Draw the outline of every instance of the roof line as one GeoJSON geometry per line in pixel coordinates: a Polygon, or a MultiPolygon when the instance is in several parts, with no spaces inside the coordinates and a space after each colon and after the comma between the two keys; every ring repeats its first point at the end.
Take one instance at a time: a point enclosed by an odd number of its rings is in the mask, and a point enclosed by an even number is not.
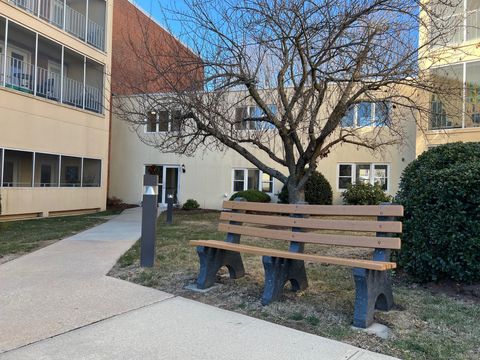
{"type": "Polygon", "coordinates": [[[133,0],[126,0],[133,6],[147,17],[155,24],[171,36],[188,50],[195,56],[201,59],[201,56],[195,52],[192,48],[170,31],[149,13],[142,7],[133,0]]]}

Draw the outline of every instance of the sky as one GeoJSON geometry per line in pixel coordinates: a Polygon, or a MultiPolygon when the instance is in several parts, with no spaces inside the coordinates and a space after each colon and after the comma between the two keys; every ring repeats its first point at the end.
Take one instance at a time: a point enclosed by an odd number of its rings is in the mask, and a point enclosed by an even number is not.
{"type": "MultiPolygon", "coordinates": [[[[161,24],[165,26],[165,16],[160,9],[161,9],[161,6],[167,7],[171,7],[172,3],[176,5],[174,6],[180,10],[185,9],[185,6],[182,0],[129,0],[139,6],[161,24]]],[[[180,38],[181,30],[179,25],[169,21],[169,26],[174,35],[180,38]]]]}

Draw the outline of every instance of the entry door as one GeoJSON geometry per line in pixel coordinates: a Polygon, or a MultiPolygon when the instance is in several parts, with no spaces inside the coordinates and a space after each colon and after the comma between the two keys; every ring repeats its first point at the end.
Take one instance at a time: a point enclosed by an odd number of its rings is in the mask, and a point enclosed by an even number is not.
{"type": "Polygon", "coordinates": [[[179,166],[169,165],[145,165],[145,173],[148,174],[152,172],[156,175],[158,175],[158,202],[163,205],[166,205],[168,195],[173,195],[174,203],[178,203],[179,179],[179,166]]]}
{"type": "Polygon", "coordinates": [[[165,190],[163,196],[164,196],[163,203],[166,203],[169,196],[173,196],[173,202],[176,203],[178,202],[178,186],[179,180],[178,182],[179,168],[177,167],[166,167],[164,185],[165,183],[165,190]]]}

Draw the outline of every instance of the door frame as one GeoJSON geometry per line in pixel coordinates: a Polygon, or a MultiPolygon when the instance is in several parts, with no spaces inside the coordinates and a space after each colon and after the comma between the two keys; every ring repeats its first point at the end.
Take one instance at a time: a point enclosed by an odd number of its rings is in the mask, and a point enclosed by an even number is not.
{"type": "MultiPolygon", "coordinates": [[[[159,180],[158,185],[162,185],[162,192],[158,194],[158,204],[162,205],[166,205],[166,169],[169,168],[177,169],[178,173],[177,180],[177,185],[176,189],[177,195],[177,200],[180,192],[180,183],[181,165],[173,164],[161,164],[147,163],[143,165],[143,174],[145,174],[146,168],[153,165],[153,166],[162,167],[162,174],[161,179],[159,175],[159,180]]],[[[142,188],[143,190],[143,183],[142,188]]]]}

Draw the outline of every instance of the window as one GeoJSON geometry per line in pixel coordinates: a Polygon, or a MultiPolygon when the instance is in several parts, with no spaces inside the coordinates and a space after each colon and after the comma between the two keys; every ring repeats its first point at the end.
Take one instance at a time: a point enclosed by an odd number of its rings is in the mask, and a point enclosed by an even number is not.
{"type": "Polygon", "coordinates": [[[433,13],[437,18],[435,25],[431,27],[431,39],[436,41],[431,46],[439,46],[451,44],[457,44],[466,41],[474,40],[480,38],[480,32],[478,28],[479,20],[480,0],[472,0],[460,1],[453,4],[436,0],[431,3],[433,13]],[[451,31],[445,31],[446,29],[451,31]]]}
{"type": "Polygon", "coordinates": [[[100,187],[101,179],[101,160],[95,159],[83,158],[83,170],[82,187],[100,187]]]}
{"type": "Polygon", "coordinates": [[[268,193],[273,193],[273,178],[271,175],[264,173],[262,173],[262,184],[261,191],[268,193]]]}
{"type": "Polygon", "coordinates": [[[338,189],[343,190],[347,189],[349,184],[364,183],[377,184],[381,186],[384,191],[388,191],[389,187],[388,179],[389,173],[389,164],[383,164],[359,163],[357,164],[339,164],[338,169],[338,189]]]}
{"type": "Polygon", "coordinates": [[[172,112],[164,111],[156,111],[154,110],[147,113],[146,119],[146,123],[145,132],[149,133],[157,132],[180,131],[181,125],[181,117],[180,119],[181,112],[177,110],[172,112]]]}
{"type": "Polygon", "coordinates": [[[61,158],[61,173],[60,186],[65,187],[77,187],[81,186],[81,167],[82,159],[77,157],[63,156],[61,158]]]}
{"type": "Polygon", "coordinates": [[[32,187],[33,171],[33,152],[10,150],[4,150],[3,169],[3,187],[32,187]]]}
{"type": "Polygon", "coordinates": [[[59,155],[44,154],[40,153],[35,153],[35,176],[34,187],[54,187],[58,186],[59,172],[59,163],[60,159],[59,155]]]}
{"type": "MultiPolygon", "coordinates": [[[[273,129],[276,127],[269,122],[260,120],[266,117],[265,113],[264,113],[260,107],[256,106],[243,106],[235,108],[235,129],[240,130],[264,130],[273,129]]],[[[266,105],[272,113],[275,114],[277,113],[277,108],[275,104],[266,105]]]]}
{"type": "Polygon", "coordinates": [[[390,112],[391,104],[387,101],[380,102],[361,102],[351,107],[341,121],[341,127],[355,127],[378,126],[388,125],[390,118],[390,112]]]}
{"type": "Polygon", "coordinates": [[[0,187],[34,187],[38,188],[53,187],[101,187],[101,160],[55,154],[39,153],[31,151],[22,151],[6,149],[0,149],[0,187]]]}
{"type": "Polygon", "coordinates": [[[248,190],[259,190],[268,193],[274,193],[274,183],[273,178],[269,175],[257,169],[233,169],[233,184],[232,188],[233,192],[248,190]]]}
{"type": "Polygon", "coordinates": [[[233,190],[235,192],[241,191],[245,190],[245,171],[243,170],[234,170],[233,190]]]}
{"type": "Polygon", "coordinates": [[[151,111],[147,113],[147,117],[146,122],[147,120],[146,128],[146,132],[156,132],[157,130],[157,114],[155,111],[151,111]]]}
{"type": "Polygon", "coordinates": [[[439,67],[431,70],[431,75],[437,89],[437,94],[431,95],[431,110],[429,124],[429,130],[480,127],[480,61],[472,62],[439,67]]]}
{"type": "Polygon", "coordinates": [[[349,187],[347,186],[353,183],[352,167],[355,165],[347,164],[340,164],[339,167],[339,175],[338,188],[341,189],[345,189],[349,187]]]}

